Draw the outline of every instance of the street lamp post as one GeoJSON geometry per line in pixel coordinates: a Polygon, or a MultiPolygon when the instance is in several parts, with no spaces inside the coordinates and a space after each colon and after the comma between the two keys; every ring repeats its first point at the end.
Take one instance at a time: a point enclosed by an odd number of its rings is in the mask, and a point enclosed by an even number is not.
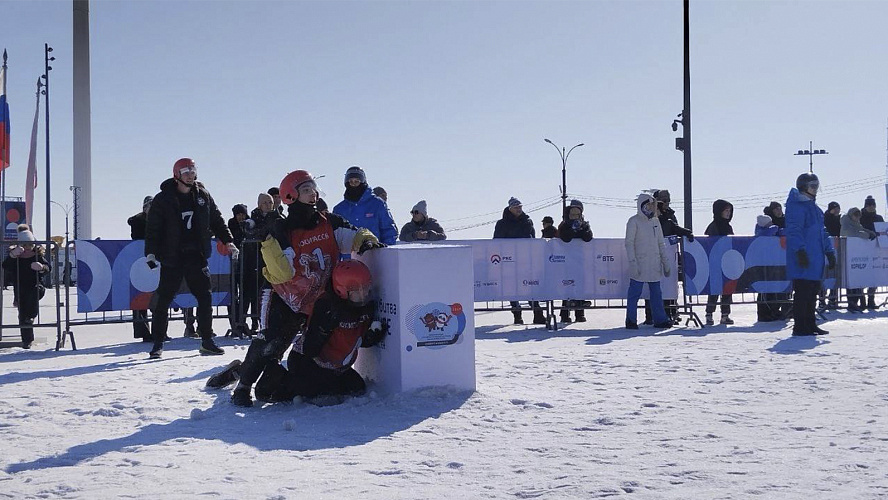
{"type": "Polygon", "coordinates": [[[809,173],[813,173],[813,155],[829,154],[827,151],[822,149],[818,150],[813,149],[813,141],[809,141],[809,149],[803,150],[799,150],[793,155],[798,156],[809,156],[809,173]]]}
{"type": "Polygon", "coordinates": [[[584,143],[580,143],[567,150],[563,147],[560,148],[547,138],[544,138],[544,141],[552,145],[556,148],[562,160],[562,184],[561,188],[562,208],[565,209],[567,204],[566,183],[566,166],[567,160],[571,152],[578,147],[584,146],[584,143]]]}
{"type": "MultiPolygon", "coordinates": [[[[69,283],[69,278],[66,274],[67,270],[67,265],[69,261],[68,247],[69,239],[69,215],[73,207],[69,206],[65,206],[55,201],[50,200],[50,204],[51,203],[58,206],[64,211],[65,215],[65,249],[64,247],[65,255],[65,263],[66,269],[63,270],[62,275],[65,283],[69,283]]],[[[58,276],[58,270],[55,273],[56,279],[58,276]]]]}
{"type": "Polygon", "coordinates": [[[45,97],[45,103],[46,153],[46,177],[45,181],[46,187],[46,197],[47,201],[46,208],[46,228],[47,242],[51,237],[51,219],[49,201],[51,196],[50,183],[50,105],[50,72],[53,68],[49,64],[56,58],[49,55],[54,49],[45,43],[45,72],[41,77],[44,81],[43,89],[41,92],[45,97]]]}

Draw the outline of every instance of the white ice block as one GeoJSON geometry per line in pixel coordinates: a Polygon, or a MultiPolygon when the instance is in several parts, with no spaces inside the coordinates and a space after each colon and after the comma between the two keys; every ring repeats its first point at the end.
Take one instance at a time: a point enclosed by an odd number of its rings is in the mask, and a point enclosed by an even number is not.
{"type": "Polygon", "coordinates": [[[361,349],[355,368],[366,380],[375,382],[375,389],[382,393],[396,393],[429,386],[451,386],[466,390],[475,390],[474,311],[473,255],[471,247],[433,244],[412,244],[392,246],[368,252],[359,258],[371,268],[380,309],[380,319],[390,325],[389,335],[379,346],[361,349]]]}

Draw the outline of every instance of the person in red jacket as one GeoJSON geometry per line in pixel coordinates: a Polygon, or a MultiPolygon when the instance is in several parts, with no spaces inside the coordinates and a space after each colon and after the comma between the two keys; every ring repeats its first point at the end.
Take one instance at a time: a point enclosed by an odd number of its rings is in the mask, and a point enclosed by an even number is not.
{"type": "MultiPolygon", "coordinates": [[[[297,396],[308,398],[320,396],[347,395],[364,393],[366,386],[364,380],[352,367],[357,358],[359,348],[375,345],[383,339],[387,331],[375,317],[377,308],[375,302],[370,300],[371,274],[367,266],[356,260],[341,261],[334,267],[331,285],[323,296],[316,301],[308,328],[305,332],[297,336],[287,361],[287,368],[277,364],[267,366],[263,375],[256,386],[257,397],[263,393],[265,401],[274,402],[288,401],[297,396]]],[[[242,369],[239,361],[235,360],[224,370],[212,376],[207,383],[207,387],[218,388],[232,383],[240,377],[242,369]]]]}

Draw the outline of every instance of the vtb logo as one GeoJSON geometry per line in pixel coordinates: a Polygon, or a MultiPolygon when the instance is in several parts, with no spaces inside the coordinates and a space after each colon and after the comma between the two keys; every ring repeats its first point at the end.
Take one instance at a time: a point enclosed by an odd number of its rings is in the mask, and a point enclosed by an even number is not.
{"type": "Polygon", "coordinates": [[[611,255],[602,255],[600,254],[596,256],[597,259],[603,262],[615,262],[615,256],[611,255]]]}

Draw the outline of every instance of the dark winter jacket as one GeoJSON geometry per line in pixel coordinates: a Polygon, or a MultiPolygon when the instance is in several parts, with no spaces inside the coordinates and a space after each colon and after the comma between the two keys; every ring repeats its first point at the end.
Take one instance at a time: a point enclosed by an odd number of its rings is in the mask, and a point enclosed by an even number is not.
{"type": "MultiPolygon", "coordinates": [[[[181,214],[177,191],[177,181],[171,177],[161,184],[161,190],[154,198],[147,220],[145,244],[145,255],[154,254],[158,261],[166,265],[175,266],[179,264],[182,235],[181,214]]],[[[219,210],[210,194],[201,183],[196,181],[189,194],[193,198],[194,213],[191,221],[193,230],[197,231],[200,241],[200,256],[207,260],[211,254],[210,236],[214,235],[225,244],[232,242],[233,238],[219,210]]]]}
{"type": "Polygon", "coordinates": [[[145,238],[147,220],[147,216],[143,211],[127,219],[128,224],[131,228],[131,240],[144,240],[145,238]]]}
{"type": "Polygon", "coordinates": [[[17,258],[7,255],[2,264],[7,276],[14,288],[14,296],[22,316],[30,318],[36,317],[38,313],[40,293],[38,286],[42,276],[49,272],[50,267],[41,248],[37,251],[27,251],[17,258]],[[36,271],[30,268],[33,262],[39,262],[45,266],[43,271],[36,271]]]}
{"type": "Polygon", "coordinates": [[[678,225],[677,218],[673,209],[666,207],[662,207],[659,217],[661,227],[664,237],[673,236],[692,236],[692,231],[678,225]]]}
{"type": "Polygon", "coordinates": [[[884,222],[883,217],[876,212],[869,212],[863,208],[861,215],[860,224],[865,228],[871,231],[876,231],[874,224],[876,222],[884,222]]]}
{"type": "Polygon", "coordinates": [[[831,236],[840,236],[841,232],[841,215],[834,215],[828,212],[824,213],[824,222],[827,232],[831,236]]]}
{"type": "Polygon", "coordinates": [[[310,357],[322,368],[340,370],[351,366],[356,360],[359,347],[368,347],[373,344],[367,336],[368,330],[376,315],[376,302],[361,306],[357,306],[329,292],[316,301],[310,323],[302,339],[296,341],[296,350],[301,347],[303,354],[310,357]]]}
{"type": "Polygon", "coordinates": [[[573,220],[569,219],[569,213],[572,207],[569,206],[564,209],[562,221],[559,225],[557,231],[560,239],[565,242],[569,242],[575,238],[581,239],[585,242],[589,242],[594,238],[588,222],[582,219],[573,220]]]}
{"type": "Polygon", "coordinates": [[[237,221],[236,217],[233,217],[228,220],[227,226],[232,236],[233,241],[238,248],[241,248],[246,234],[246,223],[237,221]]]}
{"type": "Polygon", "coordinates": [[[786,279],[822,280],[825,263],[825,254],[834,252],[831,239],[827,235],[823,221],[823,212],[816,204],[814,199],[802,193],[796,188],[791,188],[786,204],[787,227],[785,232],[786,236],[786,279]],[[802,267],[799,262],[798,255],[798,250],[804,250],[807,255],[808,261],[807,267],[802,267]]]}
{"type": "Polygon", "coordinates": [[[785,228],[785,214],[779,217],[775,217],[773,210],[770,209],[770,207],[766,207],[762,214],[769,216],[773,225],[775,225],[779,228],[785,228]]]}
{"type": "Polygon", "coordinates": [[[541,238],[554,238],[558,237],[558,229],[554,226],[545,227],[541,229],[541,238]]]}
{"type": "Polygon", "coordinates": [[[535,232],[532,221],[526,213],[523,213],[518,217],[513,216],[509,209],[505,208],[501,219],[496,223],[493,238],[535,238],[535,232]]]}
{"type": "Polygon", "coordinates": [[[251,239],[264,240],[273,226],[275,221],[284,218],[278,210],[272,210],[267,213],[263,214],[261,210],[257,207],[251,211],[250,218],[255,223],[254,228],[246,232],[246,238],[251,239]]]}
{"type": "Polygon", "coordinates": [[[356,227],[369,229],[383,244],[392,245],[397,241],[398,231],[386,203],[380,198],[372,194],[372,189],[368,185],[357,202],[345,199],[334,207],[332,212],[341,216],[356,227]]]}
{"type": "Polygon", "coordinates": [[[445,232],[436,219],[425,217],[421,224],[411,220],[402,227],[399,237],[400,241],[406,242],[421,241],[438,241],[446,239],[445,232]],[[414,234],[419,231],[427,231],[427,238],[422,240],[417,239],[414,234]]]}
{"type": "Polygon", "coordinates": [[[709,225],[705,231],[706,236],[720,236],[733,235],[734,232],[730,222],[733,215],[733,205],[726,201],[720,199],[713,202],[713,220],[709,225]],[[731,208],[731,218],[725,220],[721,215],[724,209],[729,207],[731,208]]]}

